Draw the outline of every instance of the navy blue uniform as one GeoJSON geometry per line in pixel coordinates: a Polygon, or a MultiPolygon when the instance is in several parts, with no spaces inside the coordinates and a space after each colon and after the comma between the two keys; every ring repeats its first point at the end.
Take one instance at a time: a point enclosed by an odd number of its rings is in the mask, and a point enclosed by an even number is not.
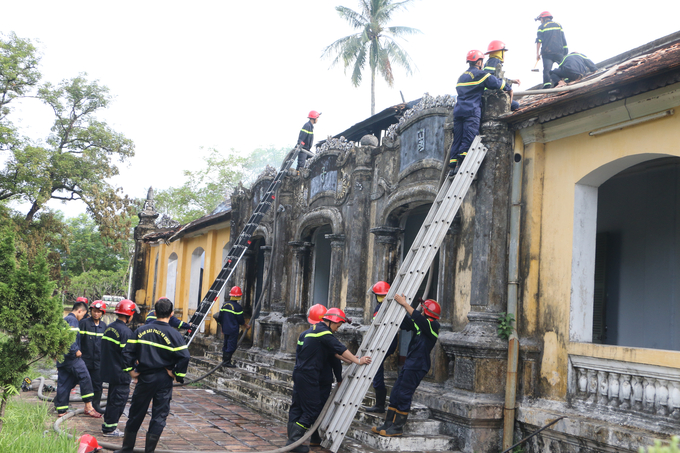
{"type": "MultiPolygon", "coordinates": [[[[304,124],[300,131],[297,142],[303,149],[310,151],[313,143],[314,135],[313,131],[314,129],[313,124],[309,121],[304,124]]],[[[304,168],[308,155],[301,151],[298,155],[298,169],[304,168]]]]}
{"type": "Polygon", "coordinates": [[[76,332],[76,338],[65,355],[62,361],[57,362],[58,379],[56,395],[53,402],[58,413],[64,413],[68,410],[69,398],[71,390],[78,384],[80,385],[81,395],[83,402],[91,402],[94,395],[91,381],[89,373],[85,364],[81,357],[76,357],[76,352],[80,350],[80,334],[79,323],[76,317],[73,313],[69,313],[64,319],[70,327],[70,330],[76,332]]]}
{"type": "Polygon", "coordinates": [[[219,313],[215,319],[221,326],[224,336],[223,351],[223,355],[227,355],[232,354],[237,348],[238,342],[239,326],[245,324],[245,320],[243,314],[243,309],[237,301],[231,300],[232,301],[225,302],[221,308],[219,313]]]}
{"type": "MultiPolygon", "coordinates": [[[[396,351],[398,343],[398,338],[396,334],[385,355],[373,379],[372,384],[374,389],[385,388],[384,377],[384,364],[388,357],[392,355],[396,351]]],[[[382,303],[378,303],[374,310],[373,320],[376,317],[379,311],[382,306],[382,303]]]]}
{"type": "Polygon", "coordinates": [[[413,395],[418,386],[431,367],[430,354],[437,341],[440,326],[437,321],[427,318],[418,311],[414,311],[411,317],[407,315],[401,325],[402,329],[415,332],[410,343],[407,358],[390,395],[390,407],[394,408],[405,413],[410,410],[413,395]]]}
{"type": "Polygon", "coordinates": [[[103,335],[107,325],[101,318],[97,326],[91,316],[79,322],[80,338],[80,349],[82,354],[82,358],[89,372],[94,394],[102,393],[102,380],[100,374],[101,344],[103,335]]]}
{"type": "MultiPolygon", "coordinates": [[[[168,322],[169,326],[179,329],[185,329],[185,330],[190,328],[190,324],[184,322],[180,320],[174,316],[171,316],[168,322]]],[[[155,314],[155,310],[151,310],[148,314],[145,321],[145,324],[149,324],[153,321],[157,319],[155,314]]]]}
{"type": "Polygon", "coordinates": [[[123,368],[133,367],[137,361],[136,371],[140,373],[133,395],[125,431],[135,433],[139,430],[148,409],[149,404],[153,399],[152,415],[148,430],[148,433],[160,436],[165,426],[172,396],[173,379],[169,376],[167,370],[171,371],[178,382],[183,383],[190,359],[190,354],[181,334],[167,323],[156,320],[137,329],[127,343],[123,351],[123,368]]]}
{"type": "Polygon", "coordinates": [[[561,25],[554,21],[550,20],[539,26],[537,33],[536,43],[541,43],[541,55],[543,62],[543,77],[544,87],[548,88],[552,86],[550,74],[553,64],[562,60],[563,56],[568,55],[568,48],[565,36],[561,25]]]}
{"type": "MultiPolygon", "coordinates": [[[[490,74],[497,76],[502,68],[503,61],[498,58],[492,57],[488,59],[483,68],[484,71],[490,74]]],[[[511,103],[511,111],[517,110],[519,107],[519,103],[513,100],[511,103]]],[[[512,92],[512,87],[510,83],[509,84],[506,78],[506,84],[503,90],[508,92],[512,92]]]]}
{"type": "Polygon", "coordinates": [[[133,368],[131,367],[125,368],[123,364],[123,350],[133,334],[124,322],[117,320],[108,326],[103,335],[101,349],[101,373],[102,381],[109,383],[107,401],[102,428],[103,433],[113,432],[116,428],[128,398],[129,394],[131,378],[128,372],[133,368]]]}
{"type": "Polygon", "coordinates": [[[485,89],[504,89],[506,85],[504,81],[476,67],[471,67],[459,77],[456,87],[458,95],[454,109],[454,124],[453,128],[454,138],[450,151],[450,166],[455,166],[456,161],[465,157],[474,138],[479,132],[483,94],[485,89]]]}
{"type": "Polygon", "coordinates": [[[573,52],[563,58],[557,69],[551,71],[551,79],[553,84],[556,85],[562,78],[567,82],[571,82],[576,80],[586,74],[597,70],[597,66],[589,59],[585,55],[573,52]]]}
{"type": "MultiPolygon", "coordinates": [[[[337,340],[328,326],[321,322],[311,327],[305,334],[302,345],[300,345],[296,358],[296,362],[293,372],[293,378],[294,384],[292,401],[289,413],[289,423],[296,423],[306,429],[312,426],[322,409],[325,401],[321,402],[321,380],[324,375],[324,369],[329,367],[328,357],[335,354],[342,355],[348,348],[337,340]]],[[[324,376],[328,378],[328,371],[324,376]]]]}

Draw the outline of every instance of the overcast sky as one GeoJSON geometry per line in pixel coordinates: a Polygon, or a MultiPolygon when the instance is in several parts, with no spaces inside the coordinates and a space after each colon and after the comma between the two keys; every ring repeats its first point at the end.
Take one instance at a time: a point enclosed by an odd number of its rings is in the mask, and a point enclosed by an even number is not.
{"type": "MultiPolygon", "coordinates": [[[[23,1],[3,2],[0,29],[36,41],[42,55],[43,81],[57,82],[84,72],[109,87],[116,100],[100,117],[136,143],[136,155],[114,182],[135,198],[144,196],[148,187],[165,188],[182,184],[182,169],[196,169],[209,146],[227,153],[231,148],[244,152],[265,146],[292,147],[310,109],[323,112],[315,131],[316,141],[333,135],[370,116],[370,75],[366,71],[362,87],[354,88],[340,66],[329,69],[330,60],[320,59],[324,48],[337,39],[353,32],[333,8],[340,4],[358,10],[357,0],[163,1],[23,1]]],[[[510,50],[506,57],[506,76],[521,79],[523,89],[539,83],[541,75],[530,71],[535,61],[535,39],[538,23],[532,19],[547,8],[564,28],[570,50],[587,54],[595,63],[679,30],[680,1],[666,1],[641,8],[639,3],[580,1],[546,3],[535,1],[512,2],[502,1],[468,2],[449,0],[415,0],[406,11],[397,15],[391,24],[417,28],[423,32],[402,43],[418,67],[410,78],[398,69],[393,89],[380,80],[377,84],[376,111],[401,102],[400,89],[408,102],[425,94],[455,94],[455,80],[465,69],[465,53],[474,47],[484,51],[491,40],[502,39],[510,50]]],[[[13,118],[35,140],[46,138],[52,121],[51,112],[34,100],[26,100],[13,118]]],[[[82,207],[68,207],[56,202],[52,206],[74,216],[82,207]]]]}

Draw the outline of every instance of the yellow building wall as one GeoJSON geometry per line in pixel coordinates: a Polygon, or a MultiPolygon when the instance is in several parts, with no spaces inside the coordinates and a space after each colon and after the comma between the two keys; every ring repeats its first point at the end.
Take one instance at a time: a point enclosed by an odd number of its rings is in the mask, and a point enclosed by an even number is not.
{"type": "MultiPolygon", "coordinates": [[[[202,234],[188,238],[182,238],[169,244],[162,243],[152,244],[148,264],[149,268],[146,289],[145,304],[152,307],[154,303],[153,296],[154,280],[156,284],[156,300],[166,295],[166,288],[168,280],[168,261],[173,252],[177,254],[177,271],[174,304],[177,311],[176,316],[186,323],[195,311],[188,308],[191,282],[191,265],[193,252],[200,246],[205,252],[201,299],[205,295],[222,268],[222,251],[224,247],[230,240],[230,229],[228,225],[222,228],[210,230],[202,234]],[[155,269],[156,256],[158,259],[158,268],[156,274],[155,269]]],[[[205,321],[206,332],[217,333],[217,325],[212,316],[219,311],[219,303],[211,309],[211,315],[205,321]]]]}
{"type": "MultiPolygon", "coordinates": [[[[522,240],[527,242],[523,247],[526,257],[522,317],[526,334],[540,333],[545,346],[540,371],[542,396],[554,399],[565,399],[567,391],[568,354],[572,354],[680,368],[680,352],[570,342],[569,335],[575,185],[586,175],[608,163],[626,156],[647,153],[680,156],[680,113],[675,115],[629,127],[597,136],[591,136],[586,132],[544,144],[532,143],[524,147],[521,137],[517,135],[516,146],[524,155],[525,167],[524,186],[525,220],[522,226],[522,240]]],[[[674,112],[680,112],[677,106],[674,112]]]]}

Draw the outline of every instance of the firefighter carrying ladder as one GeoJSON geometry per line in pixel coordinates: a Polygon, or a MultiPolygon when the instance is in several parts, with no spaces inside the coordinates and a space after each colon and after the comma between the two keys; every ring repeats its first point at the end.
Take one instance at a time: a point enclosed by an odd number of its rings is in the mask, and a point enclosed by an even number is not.
{"type": "Polygon", "coordinates": [[[393,300],[395,294],[404,294],[409,302],[413,304],[416,293],[442,243],[447,232],[488,150],[481,142],[481,136],[476,136],[456,176],[445,180],[409,252],[403,262],[378,314],[365,335],[357,356],[368,355],[372,357],[372,363],[366,366],[350,365],[320,426],[320,430],[324,435],[323,446],[337,452],[359,408],[376,372],[383,360],[390,344],[397,333],[406,312],[400,305],[393,300]]]}
{"type": "Polygon", "coordinates": [[[299,153],[306,151],[297,146],[288,155],[281,168],[271,183],[243,229],[231,247],[226,258],[222,269],[188,322],[197,328],[187,331],[184,335],[185,342],[189,346],[213,305],[218,299],[238,264],[251,243],[252,235],[275,201],[277,191],[281,184],[284,177],[299,153]]]}

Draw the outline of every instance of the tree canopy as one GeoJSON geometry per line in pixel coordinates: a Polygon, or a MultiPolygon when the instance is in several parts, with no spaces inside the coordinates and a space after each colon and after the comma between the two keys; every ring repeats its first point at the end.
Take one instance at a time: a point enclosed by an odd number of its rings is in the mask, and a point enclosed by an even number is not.
{"type": "Polygon", "coordinates": [[[360,0],[360,11],[358,12],[343,6],[337,6],[336,10],[341,17],[346,20],[357,33],[349,35],[339,39],[324,49],[323,57],[334,57],[331,66],[342,63],[346,71],[351,65],[351,81],[355,87],[361,84],[366,63],[369,65],[371,77],[371,115],[375,115],[375,79],[376,71],[382,76],[389,86],[393,86],[394,80],[393,65],[395,64],[404,68],[409,76],[413,71],[411,58],[399,44],[398,39],[410,35],[420,33],[418,29],[402,26],[387,26],[395,13],[406,8],[413,0],[396,1],[392,0],[360,0]]]}
{"type": "Polygon", "coordinates": [[[88,213],[96,222],[103,236],[118,239],[129,234],[131,207],[132,202],[121,189],[112,185],[108,179],[119,174],[118,163],[122,163],[134,155],[134,145],[132,141],[97,118],[97,113],[109,106],[111,99],[108,88],[97,81],[89,81],[85,74],[54,84],[47,82],[38,87],[40,76],[37,51],[30,41],[12,35],[0,38],[0,148],[9,152],[0,171],[0,201],[13,201],[31,205],[25,215],[26,221],[31,222],[51,198],[66,201],[80,200],[85,203],[88,213]],[[35,97],[54,113],[53,125],[42,141],[20,136],[10,119],[12,101],[19,97],[35,97]]]}

